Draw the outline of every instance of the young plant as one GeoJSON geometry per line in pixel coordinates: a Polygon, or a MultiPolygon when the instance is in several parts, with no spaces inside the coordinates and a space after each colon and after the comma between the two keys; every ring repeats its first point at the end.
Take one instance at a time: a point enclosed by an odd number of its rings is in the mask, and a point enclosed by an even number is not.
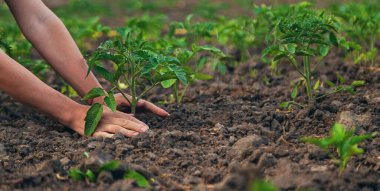
{"type": "MultiPolygon", "coordinates": [[[[138,101],[148,92],[166,80],[174,79],[179,81],[186,85],[188,83],[187,74],[181,66],[180,62],[177,58],[157,53],[149,46],[147,42],[141,40],[141,38],[132,38],[129,34],[124,38],[118,38],[114,40],[110,40],[102,44],[92,55],[88,61],[89,66],[88,75],[92,69],[106,80],[112,84],[108,91],[101,88],[93,88],[87,95],[83,97],[84,100],[95,99],[93,98],[104,96],[104,102],[108,107],[114,111],[116,110],[116,104],[114,95],[114,91],[118,91],[129,103],[131,108],[131,112],[135,114],[138,101]],[[105,68],[102,61],[106,61],[114,63],[114,70],[110,71],[105,68]],[[129,96],[125,94],[120,84],[126,84],[126,87],[129,91],[129,96]]],[[[103,108],[101,104],[95,103],[90,109],[87,114],[85,126],[85,135],[90,136],[95,130],[103,112],[103,108]]]]}
{"type": "Polygon", "coordinates": [[[201,46],[193,45],[191,51],[187,49],[179,48],[175,49],[173,54],[179,59],[186,71],[188,75],[187,76],[188,84],[183,84],[183,88],[181,88],[181,82],[177,79],[172,79],[162,82],[162,86],[165,88],[172,88],[173,93],[176,104],[181,104],[183,98],[186,93],[189,86],[193,83],[198,80],[203,80],[203,81],[212,79],[213,77],[209,75],[199,72],[199,71],[203,66],[209,57],[202,57],[201,59],[197,58],[199,53],[204,52],[210,53],[217,57],[225,57],[226,55],[220,50],[212,46],[204,45],[206,46],[201,46]],[[199,61],[195,70],[190,64],[194,58],[199,61]]]}
{"type": "Polygon", "coordinates": [[[369,3],[358,3],[342,4],[338,6],[333,6],[333,12],[343,20],[344,24],[342,28],[351,42],[348,42],[348,46],[352,49],[355,56],[355,63],[363,62],[368,63],[372,66],[374,66],[378,53],[378,49],[376,46],[376,42],[380,37],[380,14],[378,10],[379,8],[377,2],[376,4],[368,2],[369,3]]]}
{"type": "Polygon", "coordinates": [[[224,24],[219,25],[218,34],[218,41],[223,45],[230,49],[234,49],[237,50],[238,56],[238,61],[245,61],[251,57],[250,48],[252,48],[256,42],[256,33],[257,21],[251,18],[238,18],[236,19],[229,19],[224,21],[224,24]]]}
{"type": "Polygon", "coordinates": [[[304,81],[308,98],[308,102],[314,100],[316,95],[313,90],[312,71],[312,59],[318,57],[324,57],[329,53],[329,49],[334,46],[338,46],[338,40],[336,35],[338,30],[338,22],[331,16],[327,16],[323,13],[318,15],[311,11],[302,15],[288,16],[283,18],[278,25],[278,30],[280,35],[274,45],[267,48],[263,51],[263,56],[269,55],[273,55],[273,62],[278,62],[279,60],[286,59],[296,70],[300,74],[304,81]],[[299,58],[303,58],[303,62],[299,62],[299,58]]]}
{"type": "MultiPolygon", "coordinates": [[[[88,169],[84,171],[81,170],[77,168],[72,169],[68,171],[68,175],[75,181],[82,181],[86,179],[90,182],[96,182],[97,178],[101,172],[105,171],[109,171],[111,172],[119,169],[120,165],[119,161],[113,160],[110,161],[102,165],[94,172],[92,170],[88,169]]],[[[139,188],[150,188],[151,186],[149,180],[141,174],[134,170],[130,169],[128,169],[124,174],[123,178],[126,179],[134,180],[139,188]]]]}
{"type": "Polygon", "coordinates": [[[81,170],[77,168],[72,169],[68,171],[68,175],[75,181],[81,181],[85,179],[86,179],[91,182],[95,182],[99,174],[104,171],[113,171],[118,169],[120,165],[120,163],[119,162],[115,160],[112,160],[108,162],[99,167],[99,169],[97,169],[94,173],[92,170],[88,169],[84,171],[81,170]]]}
{"type": "Polygon", "coordinates": [[[344,170],[346,166],[348,161],[352,156],[357,155],[364,153],[364,149],[358,148],[358,144],[363,141],[367,139],[373,138],[377,133],[358,135],[354,135],[355,129],[346,130],[343,124],[335,123],[332,128],[330,132],[330,136],[323,138],[315,138],[309,137],[303,138],[300,140],[316,145],[324,150],[328,152],[329,148],[333,148],[337,153],[339,157],[340,174],[344,170]]]}

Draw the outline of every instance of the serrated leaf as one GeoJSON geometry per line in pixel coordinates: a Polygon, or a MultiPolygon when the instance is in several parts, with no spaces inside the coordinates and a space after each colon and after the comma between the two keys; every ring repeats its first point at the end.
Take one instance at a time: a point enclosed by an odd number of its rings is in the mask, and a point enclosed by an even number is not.
{"type": "Polygon", "coordinates": [[[85,120],[85,130],[84,132],[85,136],[91,136],[95,131],[101,119],[103,111],[103,107],[101,104],[97,103],[91,106],[91,107],[88,111],[85,120]]]}
{"type": "Polygon", "coordinates": [[[172,65],[169,65],[169,69],[174,72],[174,73],[178,79],[180,81],[184,84],[186,85],[188,84],[187,75],[185,71],[179,66],[174,64],[170,64],[172,65]]]}
{"type": "Polygon", "coordinates": [[[97,97],[106,96],[107,94],[102,88],[96,87],[98,88],[94,88],[89,92],[81,99],[86,100],[92,99],[97,97]]]}
{"type": "Polygon", "coordinates": [[[144,188],[150,188],[150,184],[148,180],[144,176],[137,172],[133,170],[128,170],[124,177],[124,179],[130,179],[134,180],[139,187],[144,188]]]}
{"type": "Polygon", "coordinates": [[[110,93],[109,91],[108,96],[107,95],[104,99],[104,101],[109,108],[114,112],[116,112],[117,104],[113,93],[111,91],[110,93]]]}

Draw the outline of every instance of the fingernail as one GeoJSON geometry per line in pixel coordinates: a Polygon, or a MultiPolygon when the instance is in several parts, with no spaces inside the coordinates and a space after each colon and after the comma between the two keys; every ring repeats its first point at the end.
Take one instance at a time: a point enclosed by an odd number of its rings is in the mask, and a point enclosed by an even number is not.
{"type": "Polygon", "coordinates": [[[137,132],[132,133],[133,136],[136,136],[140,133],[137,132]]]}
{"type": "Polygon", "coordinates": [[[144,132],[148,130],[150,128],[147,126],[143,126],[142,128],[141,126],[141,131],[144,132]]]}
{"type": "Polygon", "coordinates": [[[171,116],[171,114],[169,112],[167,116],[171,116]]]}

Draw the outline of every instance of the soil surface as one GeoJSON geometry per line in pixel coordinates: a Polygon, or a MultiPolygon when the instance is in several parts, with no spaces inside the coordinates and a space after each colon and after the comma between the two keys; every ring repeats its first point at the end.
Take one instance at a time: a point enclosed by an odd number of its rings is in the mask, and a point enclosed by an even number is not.
{"type": "MultiPolygon", "coordinates": [[[[182,105],[163,105],[172,115],[164,120],[151,114],[138,114],[138,118],[150,125],[150,131],[135,138],[127,138],[121,135],[116,135],[112,138],[85,138],[43,115],[16,102],[3,93],[0,94],[0,190],[140,190],[132,180],[123,180],[120,171],[131,168],[141,173],[153,181],[151,190],[247,190],[251,181],[259,179],[269,179],[282,190],[294,190],[304,188],[312,190],[360,190],[373,191],[380,190],[380,136],[359,144],[366,152],[362,155],[353,157],[344,171],[339,177],[339,167],[330,156],[315,146],[303,143],[299,139],[306,136],[321,136],[328,135],[330,128],[336,120],[351,126],[356,126],[357,133],[380,132],[380,71],[342,62],[332,56],[323,68],[315,74],[323,79],[336,80],[336,72],[342,73],[349,83],[355,80],[365,80],[368,85],[358,88],[356,94],[340,93],[302,108],[295,107],[289,111],[279,110],[279,103],[288,99],[291,90],[289,82],[299,77],[286,63],[277,70],[280,75],[272,75],[267,66],[261,63],[249,62],[229,71],[228,75],[216,77],[213,81],[194,83],[182,105]],[[120,160],[122,165],[118,171],[101,173],[95,183],[71,180],[67,175],[68,170],[76,167],[89,168],[111,159],[120,160]],[[84,156],[84,152],[90,153],[89,159],[84,156]],[[257,71],[257,75],[252,75],[251,71],[257,71]]],[[[147,99],[156,102],[165,99],[165,92],[156,90],[147,99]]]]}

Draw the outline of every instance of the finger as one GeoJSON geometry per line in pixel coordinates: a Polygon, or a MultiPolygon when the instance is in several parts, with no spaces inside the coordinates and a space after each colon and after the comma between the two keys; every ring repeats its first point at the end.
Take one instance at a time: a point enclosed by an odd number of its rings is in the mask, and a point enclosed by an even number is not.
{"type": "Polygon", "coordinates": [[[98,131],[100,132],[95,132],[93,135],[93,137],[103,137],[112,138],[113,136],[114,135],[106,132],[102,132],[98,131]]]}
{"type": "Polygon", "coordinates": [[[125,118],[130,120],[134,122],[142,125],[147,126],[145,123],[139,120],[132,115],[131,114],[127,114],[122,112],[116,112],[116,116],[119,118],[125,118]]]}
{"type": "Polygon", "coordinates": [[[140,133],[138,132],[127,129],[124,128],[120,126],[116,125],[107,124],[107,125],[102,126],[102,131],[106,131],[114,134],[118,133],[122,133],[124,135],[128,137],[134,137],[138,135],[140,133]]]}
{"type": "Polygon", "coordinates": [[[140,107],[144,108],[149,111],[157,115],[162,117],[166,117],[170,115],[168,112],[157,106],[150,102],[144,100],[140,100],[137,104],[138,107],[140,107]]]}
{"type": "Polygon", "coordinates": [[[104,116],[101,122],[101,125],[108,125],[106,124],[117,125],[123,127],[123,128],[138,132],[144,132],[148,130],[149,128],[148,126],[144,124],[138,123],[134,121],[132,116],[129,116],[125,114],[123,115],[115,115],[112,113],[110,113],[114,115],[108,116],[107,115],[107,114],[104,116]]]}

